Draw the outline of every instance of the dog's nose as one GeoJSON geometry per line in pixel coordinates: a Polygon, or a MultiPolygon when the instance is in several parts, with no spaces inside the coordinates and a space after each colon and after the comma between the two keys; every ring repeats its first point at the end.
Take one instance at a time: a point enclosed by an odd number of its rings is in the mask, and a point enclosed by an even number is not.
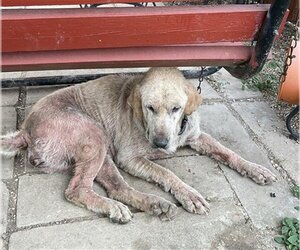
{"type": "Polygon", "coordinates": [[[153,143],[156,147],[161,148],[166,148],[166,147],[168,144],[169,140],[167,138],[163,138],[157,137],[159,138],[155,138],[153,141],[153,143]]]}

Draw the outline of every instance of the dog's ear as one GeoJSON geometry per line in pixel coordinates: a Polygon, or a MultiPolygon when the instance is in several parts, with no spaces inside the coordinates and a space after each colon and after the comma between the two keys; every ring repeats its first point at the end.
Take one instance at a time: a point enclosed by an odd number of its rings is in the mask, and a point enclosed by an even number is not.
{"type": "Polygon", "coordinates": [[[188,100],[185,107],[184,112],[184,114],[189,115],[193,113],[198,107],[201,103],[202,102],[202,98],[201,96],[193,86],[188,82],[187,81],[185,91],[188,96],[188,100]]]}
{"type": "Polygon", "coordinates": [[[127,100],[128,105],[132,108],[134,115],[141,123],[142,125],[143,123],[143,114],[141,101],[140,86],[138,85],[136,85],[132,90],[127,100]]]}

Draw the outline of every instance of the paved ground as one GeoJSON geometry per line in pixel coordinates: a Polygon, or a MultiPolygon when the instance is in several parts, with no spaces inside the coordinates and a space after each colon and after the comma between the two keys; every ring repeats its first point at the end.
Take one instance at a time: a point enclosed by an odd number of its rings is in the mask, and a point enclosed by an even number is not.
{"type": "MultiPolygon", "coordinates": [[[[1,168],[2,172],[2,214],[1,221],[3,225],[1,232],[3,249],[18,249],[231,249],[281,249],[273,240],[281,219],[286,216],[298,216],[294,208],[299,202],[292,195],[289,188],[294,183],[300,184],[299,171],[298,143],[290,140],[283,121],[279,120],[263,99],[259,92],[241,90],[240,82],[223,71],[212,76],[203,86],[204,104],[198,109],[202,117],[201,123],[204,130],[247,159],[264,165],[277,174],[279,180],[272,186],[259,186],[250,180],[242,177],[233,171],[204,156],[197,155],[193,151],[186,149],[180,151],[175,155],[157,162],[170,169],[187,183],[198,190],[210,201],[211,211],[207,216],[192,215],[182,209],[172,222],[162,222],[157,218],[136,211],[133,221],[125,225],[112,224],[106,219],[71,204],[64,199],[63,192],[67,185],[70,176],[61,174],[46,175],[37,173],[28,163],[24,154],[12,159],[3,159],[1,168]],[[277,197],[271,197],[269,193],[275,193],[277,197]]],[[[41,97],[55,90],[59,87],[51,87],[29,88],[2,90],[2,132],[13,131],[19,126],[31,106],[41,97]]],[[[157,187],[123,173],[127,181],[138,190],[160,195],[168,199],[174,200],[169,194],[163,192],[157,187]]],[[[105,196],[104,192],[99,186],[95,186],[95,190],[105,196]]],[[[191,80],[195,85],[198,80],[191,80]]]]}

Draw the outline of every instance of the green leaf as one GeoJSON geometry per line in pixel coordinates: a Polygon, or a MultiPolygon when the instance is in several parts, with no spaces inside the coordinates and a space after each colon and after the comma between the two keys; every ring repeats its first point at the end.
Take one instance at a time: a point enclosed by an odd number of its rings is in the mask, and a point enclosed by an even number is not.
{"type": "Polygon", "coordinates": [[[288,217],[285,217],[282,222],[284,226],[285,225],[289,227],[292,227],[293,225],[293,219],[288,217]]]}
{"type": "Polygon", "coordinates": [[[296,228],[293,226],[292,226],[289,228],[290,230],[288,234],[290,236],[296,234],[297,232],[296,228]]]}
{"type": "Polygon", "coordinates": [[[291,190],[292,193],[295,197],[300,198],[300,187],[296,185],[292,187],[291,190]]]}
{"type": "Polygon", "coordinates": [[[296,234],[294,234],[288,238],[287,241],[291,243],[293,245],[297,245],[298,238],[296,234]]]}
{"type": "Polygon", "coordinates": [[[289,229],[289,227],[287,226],[283,226],[281,230],[281,233],[284,235],[288,233],[289,229]]]}
{"type": "Polygon", "coordinates": [[[274,237],[275,242],[279,243],[280,244],[284,244],[285,241],[283,236],[278,236],[274,237]]]}
{"type": "Polygon", "coordinates": [[[293,208],[299,211],[300,210],[300,206],[296,206],[293,208]]]}

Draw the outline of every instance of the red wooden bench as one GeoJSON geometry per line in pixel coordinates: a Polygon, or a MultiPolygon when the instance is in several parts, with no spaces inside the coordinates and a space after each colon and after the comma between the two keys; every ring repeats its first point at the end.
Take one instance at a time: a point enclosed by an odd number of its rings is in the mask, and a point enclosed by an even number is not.
{"type": "MultiPolygon", "coordinates": [[[[2,6],[7,7],[42,5],[60,5],[56,8],[36,9],[2,9],[2,71],[18,71],[60,69],[81,69],[86,68],[164,66],[197,66],[204,65],[225,66],[228,71],[239,78],[246,78],[260,70],[266,59],[275,38],[283,27],[287,16],[286,12],[289,1],[285,0],[276,0],[272,6],[263,4],[257,5],[179,6],[144,7],[112,7],[90,8],[65,8],[61,5],[118,3],[121,0],[2,0],[2,6]]],[[[138,0],[130,0],[131,3],[138,0]]],[[[159,0],[151,0],[152,3],[159,0]]]]}

